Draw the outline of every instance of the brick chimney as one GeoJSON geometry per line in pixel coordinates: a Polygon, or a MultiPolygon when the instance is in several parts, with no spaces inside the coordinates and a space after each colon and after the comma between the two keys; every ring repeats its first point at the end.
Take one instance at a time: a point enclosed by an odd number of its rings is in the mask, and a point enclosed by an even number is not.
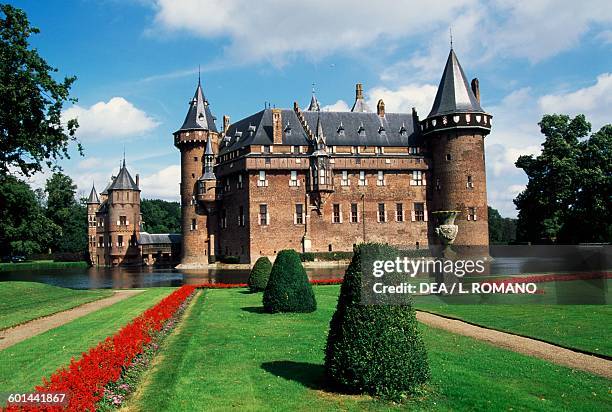
{"type": "Polygon", "coordinates": [[[273,134],[273,144],[282,144],[282,133],[283,135],[282,122],[281,109],[274,108],[272,111],[273,134]]]}
{"type": "Polygon", "coordinates": [[[378,116],[383,117],[385,116],[385,104],[383,100],[381,99],[380,99],[377,104],[377,112],[378,116]]]}
{"type": "Polygon", "coordinates": [[[474,78],[471,82],[471,88],[478,102],[480,103],[480,99],[479,82],[478,78],[474,78]]]}
{"type": "Polygon", "coordinates": [[[226,133],[230,125],[230,118],[228,115],[224,115],[223,118],[223,132],[226,133]]]}
{"type": "Polygon", "coordinates": [[[356,86],[356,100],[363,99],[363,88],[361,83],[357,83],[356,86]]]}

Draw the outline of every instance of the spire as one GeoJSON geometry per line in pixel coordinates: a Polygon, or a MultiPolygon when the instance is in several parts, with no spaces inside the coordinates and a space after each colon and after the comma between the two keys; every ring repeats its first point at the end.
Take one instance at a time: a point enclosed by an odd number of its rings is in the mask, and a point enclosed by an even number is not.
{"type": "Polygon", "coordinates": [[[363,91],[362,84],[357,82],[356,87],[356,96],[354,104],[351,110],[351,112],[371,112],[370,108],[367,105],[363,97],[363,91]]]}
{"type": "Polygon", "coordinates": [[[320,109],[320,105],[316,97],[315,90],[315,84],[313,81],[312,86],[312,94],[310,104],[308,108],[307,107],[307,111],[319,111],[320,109]]]}
{"type": "Polygon", "coordinates": [[[214,172],[214,153],[212,147],[212,139],[209,137],[207,140],[204,156],[204,171],[203,176],[199,179],[208,180],[212,180],[216,179],[214,172]]]}
{"type": "Polygon", "coordinates": [[[95,188],[95,185],[92,185],[92,187],[91,191],[87,200],[87,204],[99,204],[100,202],[100,200],[95,188]]]}
{"type": "Polygon", "coordinates": [[[207,101],[203,93],[200,76],[199,74],[197,87],[193,98],[189,103],[189,109],[183,124],[179,130],[180,131],[197,130],[209,130],[215,132],[217,132],[216,126],[214,122],[214,117],[211,112],[207,101]]]}
{"type": "Polygon", "coordinates": [[[126,166],[125,157],[122,162],[122,165],[118,174],[113,180],[109,187],[105,189],[106,192],[114,190],[135,190],[139,191],[138,185],[135,182],[131,176],[126,166]]]}
{"type": "Polygon", "coordinates": [[[451,48],[431,111],[427,117],[431,117],[455,113],[484,113],[484,112],[470,87],[464,72],[453,49],[451,48]]]}
{"type": "Polygon", "coordinates": [[[207,156],[214,156],[214,153],[212,149],[211,138],[209,138],[208,137],[207,142],[204,155],[207,156]]]}

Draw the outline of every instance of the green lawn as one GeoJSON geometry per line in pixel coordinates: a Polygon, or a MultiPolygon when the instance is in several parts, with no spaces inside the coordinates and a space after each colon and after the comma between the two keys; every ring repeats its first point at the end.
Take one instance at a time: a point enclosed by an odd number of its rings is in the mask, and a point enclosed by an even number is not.
{"type": "MultiPolygon", "coordinates": [[[[315,288],[319,310],[310,314],[280,314],[272,315],[261,313],[261,294],[246,294],[241,290],[209,290],[195,302],[191,313],[183,322],[179,331],[169,337],[165,343],[156,367],[146,374],[140,393],[129,405],[130,409],[146,411],[225,410],[229,409],[277,411],[312,410],[390,410],[399,407],[364,396],[343,395],[325,391],[322,380],[323,348],[325,344],[329,320],[336,306],[338,286],[320,286],[315,288]]],[[[544,361],[494,347],[478,341],[420,325],[429,352],[432,379],[422,396],[403,406],[408,409],[427,410],[565,410],[598,411],[611,409],[609,380],[548,363],[544,361]]]]}
{"type": "Polygon", "coordinates": [[[33,282],[18,282],[9,281],[0,283],[0,330],[44,316],[65,310],[105,297],[111,296],[113,291],[105,290],[87,291],[64,288],[33,282]]]}
{"type": "Polygon", "coordinates": [[[64,325],[33,337],[8,348],[0,351],[0,393],[7,392],[27,392],[42,382],[42,377],[47,377],[58,368],[69,364],[71,357],[78,357],[85,351],[116,331],[171,292],[174,288],[154,288],[119,302],[111,306],[89,314],[64,325]]]}
{"type": "Polygon", "coordinates": [[[68,268],[84,268],[90,265],[86,261],[73,262],[58,262],[50,260],[43,260],[41,261],[37,261],[17,263],[0,263],[0,272],[6,271],[25,270],[53,269],[68,268]]]}
{"type": "Polygon", "coordinates": [[[431,312],[449,316],[494,329],[510,332],[543,340],[567,347],[574,348],[590,352],[612,356],[612,305],[436,305],[418,304],[416,309],[421,309],[431,312]]]}

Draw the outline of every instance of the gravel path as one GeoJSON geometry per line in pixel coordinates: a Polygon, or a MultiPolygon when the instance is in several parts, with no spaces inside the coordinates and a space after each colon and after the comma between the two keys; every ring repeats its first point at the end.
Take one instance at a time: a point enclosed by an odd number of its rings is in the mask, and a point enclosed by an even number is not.
{"type": "Polygon", "coordinates": [[[143,292],[143,290],[116,290],[112,296],[87,303],[65,311],[33,320],[17,326],[0,331],[0,351],[24,340],[60,326],[90,313],[109,306],[136,294],[143,292]]]}
{"type": "Polygon", "coordinates": [[[469,324],[465,322],[425,312],[417,311],[417,319],[426,325],[487,342],[495,346],[546,360],[553,363],[588,372],[612,379],[612,361],[574,351],[551,344],[532,339],[469,324]]]}

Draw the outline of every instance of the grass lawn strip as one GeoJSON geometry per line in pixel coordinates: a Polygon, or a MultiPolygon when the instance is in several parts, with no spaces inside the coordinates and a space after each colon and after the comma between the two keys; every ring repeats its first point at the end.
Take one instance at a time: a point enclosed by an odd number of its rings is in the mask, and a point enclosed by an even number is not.
{"type": "Polygon", "coordinates": [[[569,348],[574,348],[582,351],[605,355],[612,356],[612,325],[610,321],[612,317],[612,305],[430,305],[416,303],[415,308],[429,312],[452,317],[482,326],[497,330],[534,338],[569,348]]]}
{"type": "MultiPolygon", "coordinates": [[[[164,357],[152,371],[139,399],[135,400],[130,409],[144,411],[225,410],[230,409],[251,410],[394,410],[398,406],[364,396],[343,395],[326,391],[322,381],[324,348],[330,318],[335,308],[339,286],[320,286],[315,288],[319,309],[311,314],[283,314],[271,315],[261,313],[261,294],[245,294],[243,290],[208,290],[206,301],[200,296],[181,330],[171,336],[164,351],[164,357]]],[[[592,411],[609,410],[612,406],[609,395],[610,380],[495,347],[479,341],[422,325],[422,333],[429,352],[432,380],[420,395],[400,407],[417,410],[503,410],[511,407],[515,410],[543,410],[547,411],[570,410],[592,411]]]]}
{"type": "Polygon", "coordinates": [[[29,392],[37,385],[42,384],[42,378],[50,375],[60,367],[68,365],[72,357],[78,358],[81,354],[108,336],[113,334],[130,321],[173,291],[173,288],[153,288],[103,309],[89,314],[64,325],[28,339],[0,352],[0,392],[29,392]]]}
{"type": "Polygon", "coordinates": [[[6,281],[8,282],[0,282],[0,330],[18,325],[40,317],[46,316],[106,297],[112,296],[113,292],[109,290],[76,290],[64,288],[33,282],[6,281]]]}

